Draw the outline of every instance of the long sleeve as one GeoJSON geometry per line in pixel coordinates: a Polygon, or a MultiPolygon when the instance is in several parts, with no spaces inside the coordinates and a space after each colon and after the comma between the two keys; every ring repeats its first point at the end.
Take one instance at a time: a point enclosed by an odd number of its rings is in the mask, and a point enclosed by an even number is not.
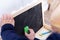
{"type": "Polygon", "coordinates": [[[49,40],[60,40],[60,34],[54,33],[53,33],[46,39],[49,40]]]}
{"type": "Polygon", "coordinates": [[[23,37],[18,36],[15,32],[14,29],[13,25],[9,24],[6,24],[2,26],[1,31],[1,36],[3,40],[29,40],[23,37]]]}

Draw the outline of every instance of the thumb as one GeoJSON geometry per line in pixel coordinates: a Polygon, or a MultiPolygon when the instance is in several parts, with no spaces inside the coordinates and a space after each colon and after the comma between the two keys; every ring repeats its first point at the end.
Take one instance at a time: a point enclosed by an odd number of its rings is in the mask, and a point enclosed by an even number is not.
{"type": "Polygon", "coordinates": [[[25,35],[28,36],[29,34],[25,32],[25,35]]]}

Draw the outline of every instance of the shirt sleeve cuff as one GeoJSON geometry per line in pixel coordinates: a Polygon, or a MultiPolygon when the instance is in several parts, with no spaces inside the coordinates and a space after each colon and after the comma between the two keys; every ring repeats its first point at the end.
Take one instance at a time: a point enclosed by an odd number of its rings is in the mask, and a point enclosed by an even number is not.
{"type": "Polygon", "coordinates": [[[14,28],[12,24],[4,24],[1,29],[1,31],[12,30],[14,30],[14,28]]]}

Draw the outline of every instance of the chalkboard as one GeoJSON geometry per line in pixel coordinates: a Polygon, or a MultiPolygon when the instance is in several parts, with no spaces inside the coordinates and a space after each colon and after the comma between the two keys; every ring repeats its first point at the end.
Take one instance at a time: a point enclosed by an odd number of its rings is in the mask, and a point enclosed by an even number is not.
{"type": "Polygon", "coordinates": [[[41,3],[37,5],[26,11],[21,14],[16,16],[15,18],[14,16],[15,24],[15,29],[16,33],[20,35],[24,35],[24,28],[25,26],[29,26],[29,28],[31,28],[36,32],[43,26],[43,22],[42,13],[42,4],[41,3]]]}

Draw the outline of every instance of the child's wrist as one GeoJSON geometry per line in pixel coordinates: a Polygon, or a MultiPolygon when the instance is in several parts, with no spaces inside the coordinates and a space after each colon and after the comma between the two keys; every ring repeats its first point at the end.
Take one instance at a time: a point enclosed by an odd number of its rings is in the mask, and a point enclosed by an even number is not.
{"type": "Polygon", "coordinates": [[[33,40],[35,39],[31,39],[29,40],[33,40]]]}
{"type": "Polygon", "coordinates": [[[29,40],[33,40],[35,39],[31,39],[29,40]]]}

